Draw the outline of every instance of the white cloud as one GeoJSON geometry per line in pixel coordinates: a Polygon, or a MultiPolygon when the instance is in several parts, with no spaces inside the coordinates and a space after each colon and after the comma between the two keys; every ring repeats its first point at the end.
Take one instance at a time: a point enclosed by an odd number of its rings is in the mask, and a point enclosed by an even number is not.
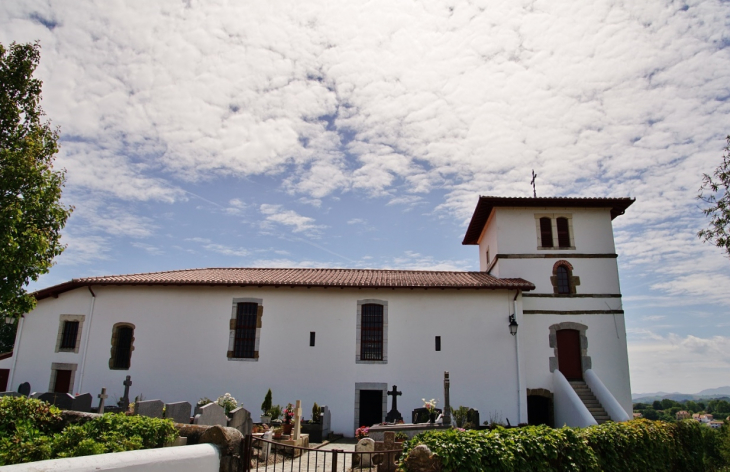
{"type": "Polygon", "coordinates": [[[141,249],[145,251],[151,255],[163,255],[165,252],[160,248],[156,246],[144,243],[134,242],[130,244],[136,248],[141,249]]]}
{"type": "Polygon", "coordinates": [[[206,250],[228,256],[244,257],[250,254],[249,250],[242,248],[235,248],[224,245],[211,243],[203,246],[206,250]]]}
{"type": "Polygon", "coordinates": [[[93,236],[75,235],[65,231],[61,238],[61,243],[68,245],[63,253],[55,259],[55,263],[61,266],[78,265],[86,265],[103,260],[109,260],[110,244],[108,238],[100,236],[93,236]]]}
{"type": "Polygon", "coordinates": [[[365,224],[366,222],[366,220],[359,218],[354,218],[347,221],[347,224],[351,225],[358,224],[365,224]]]}
{"type": "Polygon", "coordinates": [[[274,223],[292,227],[292,232],[297,233],[305,233],[311,235],[318,234],[320,230],[327,226],[321,225],[314,225],[315,219],[300,215],[294,211],[282,209],[281,205],[263,204],[260,207],[260,212],[266,216],[265,221],[267,225],[274,223]]]}
{"type": "Polygon", "coordinates": [[[390,269],[413,270],[455,271],[467,271],[472,261],[458,260],[436,260],[431,256],[418,253],[411,251],[407,251],[402,255],[382,262],[379,268],[390,269]]]}
{"type": "Polygon", "coordinates": [[[730,337],[720,336],[701,337],[690,335],[683,336],[671,333],[663,336],[649,330],[634,330],[629,332],[629,353],[633,392],[643,392],[660,390],[667,391],[680,391],[684,393],[694,393],[706,388],[717,387],[730,367],[730,337]]]}

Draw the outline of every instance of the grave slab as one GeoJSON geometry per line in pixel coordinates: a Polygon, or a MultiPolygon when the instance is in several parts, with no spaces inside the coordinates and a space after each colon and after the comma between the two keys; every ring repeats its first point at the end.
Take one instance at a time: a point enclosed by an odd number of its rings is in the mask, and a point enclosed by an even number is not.
{"type": "Polygon", "coordinates": [[[75,397],[72,404],[72,410],[82,412],[90,412],[92,404],[93,398],[90,393],[85,393],[75,397]]]}
{"type": "Polygon", "coordinates": [[[250,413],[246,409],[242,407],[238,407],[230,412],[230,419],[228,422],[228,427],[234,428],[239,430],[244,436],[252,433],[253,424],[250,413]]]}
{"type": "Polygon", "coordinates": [[[15,397],[22,396],[20,393],[11,391],[6,391],[8,392],[0,392],[0,397],[7,396],[15,397]]]}
{"type": "Polygon", "coordinates": [[[62,393],[46,392],[39,396],[38,399],[54,405],[60,409],[65,410],[69,410],[73,409],[74,397],[67,393],[62,393]]]}
{"type": "Polygon", "coordinates": [[[163,418],[163,413],[164,403],[160,400],[149,400],[139,401],[135,403],[134,411],[137,415],[150,417],[157,418],[163,418]]]}
{"type": "Polygon", "coordinates": [[[165,417],[172,420],[176,423],[189,424],[190,422],[191,404],[188,402],[178,402],[166,404],[165,417]]]}
{"type": "Polygon", "coordinates": [[[210,403],[199,408],[199,413],[195,415],[194,424],[199,425],[207,425],[214,426],[212,425],[227,426],[228,420],[225,414],[225,410],[216,403],[210,403]]]}

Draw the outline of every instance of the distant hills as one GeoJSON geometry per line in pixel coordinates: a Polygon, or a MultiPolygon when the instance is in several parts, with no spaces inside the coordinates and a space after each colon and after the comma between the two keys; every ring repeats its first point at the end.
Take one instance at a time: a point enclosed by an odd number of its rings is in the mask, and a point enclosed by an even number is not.
{"type": "Polygon", "coordinates": [[[686,394],[677,392],[671,393],[664,392],[644,393],[632,393],[632,399],[634,403],[650,403],[656,400],[669,399],[680,402],[687,400],[691,400],[695,401],[702,400],[710,400],[716,398],[730,397],[730,386],[726,386],[716,388],[706,389],[694,394],[686,394]]]}

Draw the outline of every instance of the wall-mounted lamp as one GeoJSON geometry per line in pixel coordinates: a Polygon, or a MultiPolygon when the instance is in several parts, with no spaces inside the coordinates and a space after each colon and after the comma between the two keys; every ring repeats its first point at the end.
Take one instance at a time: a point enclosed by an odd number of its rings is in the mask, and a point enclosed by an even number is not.
{"type": "Polygon", "coordinates": [[[515,336],[518,330],[518,326],[519,326],[517,322],[514,314],[509,315],[509,325],[510,335],[515,336]]]}

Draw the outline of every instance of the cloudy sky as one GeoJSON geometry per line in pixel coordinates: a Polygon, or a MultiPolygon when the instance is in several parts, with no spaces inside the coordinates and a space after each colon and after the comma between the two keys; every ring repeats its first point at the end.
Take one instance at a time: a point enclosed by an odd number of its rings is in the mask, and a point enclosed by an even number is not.
{"type": "Polygon", "coordinates": [[[64,201],[76,207],[62,238],[69,246],[50,273],[30,287],[34,290],[76,277],[201,267],[331,267],[478,270],[477,249],[459,244],[479,195],[530,196],[530,170],[536,170],[538,196],[629,196],[637,199],[627,214],[614,221],[629,340],[633,392],[698,390],[730,384],[730,259],[694,235],[706,223],[696,197],[702,175],[719,165],[730,126],[730,4],[727,0],[683,1],[404,0],[340,1],[44,1],[0,2],[0,43],[41,41],[43,58],[36,75],[44,81],[43,107],[62,135],[57,167],[68,170],[64,201]]]}

